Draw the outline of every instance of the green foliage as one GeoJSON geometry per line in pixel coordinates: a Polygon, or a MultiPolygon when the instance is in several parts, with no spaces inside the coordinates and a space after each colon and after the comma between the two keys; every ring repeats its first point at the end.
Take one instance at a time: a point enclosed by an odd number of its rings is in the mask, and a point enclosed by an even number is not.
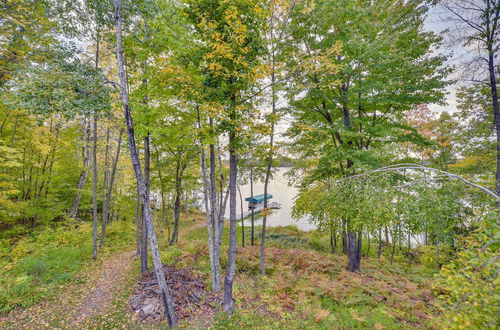
{"type": "Polygon", "coordinates": [[[3,141],[0,139],[0,168],[4,169],[0,174],[0,219],[6,218],[11,214],[16,213],[16,203],[12,202],[12,197],[18,194],[19,192],[16,185],[11,181],[9,176],[8,171],[12,169],[18,168],[22,165],[19,162],[19,156],[17,153],[16,149],[8,147],[3,145],[3,141]]]}
{"type": "Polygon", "coordinates": [[[45,58],[45,53],[39,49],[42,47],[51,44],[54,40],[54,36],[50,34],[55,27],[48,17],[47,12],[48,2],[44,1],[18,0],[14,1],[3,1],[0,5],[0,24],[2,28],[0,32],[0,89],[11,79],[13,74],[16,70],[28,61],[35,59],[39,60],[45,58]]]}
{"type": "MultiPolygon", "coordinates": [[[[85,222],[78,226],[73,225],[59,226],[55,228],[46,228],[29,236],[23,238],[11,244],[12,236],[0,239],[0,312],[7,312],[17,307],[26,307],[38,302],[42,299],[54,294],[59,285],[73,279],[80,270],[91,262],[91,226],[85,222]]],[[[119,251],[129,247],[130,243],[134,241],[132,224],[128,222],[115,222],[109,226],[107,234],[108,247],[103,250],[103,257],[113,251],[119,251]]]]}
{"type": "Polygon", "coordinates": [[[453,251],[450,246],[444,245],[428,246],[430,245],[425,245],[418,247],[417,252],[420,256],[420,262],[425,266],[430,269],[440,269],[442,265],[448,264],[453,257],[453,251]]]}
{"type": "Polygon", "coordinates": [[[216,123],[217,133],[228,133],[230,137],[229,149],[233,151],[239,151],[249,142],[250,138],[259,125],[255,122],[258,112],[254,105],[255,101],[252,96],[253,88],[258,87],[258,80],[265,77],[266,68],[261,59],[266,52],[263,32],[266,27],[266,12],[264,2],[256,0],[221,1],[203,0],[188,0],[184,12],[196,31],[195,36],[199,43],[196,59],[198,59],[201,70],[204,107],[202,108],[216,123]]]}
{"type": "Polygon", "coordinates": [[[32,113],[46,117],[57,112],[70,119],[80,115],[85,116],[96,115],[109,110],[110,106],[109,96],[111,88],[105,85],[105,79],[101,72],[93,66],[78,59],[78,55],[74,49],[55,48],[50,50],[50,59],[41,64],[36,63],[25,67],[17,73],[16,79],[11,83],[15,98],[12,106],[23,109],[29,109],[32,113]]]}
{"type": "Polygon", "coordinates": [[[500,248],[500,232],[496,213],[478,224],[478,228],[472,235],[465,237],[460,247],[460,251],[456,254],[456,258],[442,268],[437,285],[441,293],[440,297],[443,303],[443,317],[440,321],[442,326],[452,328],[471,328],[494,329],[500,326],[498,316],[500,312],[500,293],[498,289],[500,282],[499,272],[500,268],[499,258],[500,248]]]}
{"type": "Polygon", "coordinates": [[[440,101],[443,96],[444,79],[448,71],[440,68],[445,58],[431,55],[432,49],[439,46],[441,38],[433,33],[422,31],[423,20],[429,7],[425,1],[374,1],[369,4],[347,0],[343,1],[316,1],[312,4],[307,1],[298,3],[289,29],[291,37],[288,67],[295,74],[288,90],[288,96],[295,119],[287,134],[295,139],[292,149],[305,159],[315,159],[314,166],[307,167],[308,181],[356,172],[356,170],[377,167],[388,161],[386,152],[380,152],[385,146],[406,142],[421,144],[426,143],[415,129],[405,123],[404,114],[419,104],[440,101]]]}

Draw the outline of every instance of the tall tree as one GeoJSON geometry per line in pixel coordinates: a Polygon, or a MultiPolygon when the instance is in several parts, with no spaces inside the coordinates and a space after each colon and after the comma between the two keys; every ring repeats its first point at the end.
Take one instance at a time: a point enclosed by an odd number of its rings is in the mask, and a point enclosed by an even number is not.
{"type": "Polygon", "coordinates": [[[241,130],[243,118],[248,117],[252,110],[248,93],[259,77],[260,57],[264,52],[262,35],[265,13],[263,3],[255,0],[240,0],[232,2],[222,1],[192,0],[188,2],[187,13],[197,32],[200,39],[205,45],[202,49],[202,55],[204,59],[205,83],[210,94],[217,103],[217,109],[221,124],[221,130],[228,135],[228,147],[230,172],[229,179],[230,239],[228,254],[228,265],[224,285],[224,310],[229,313],[233,312],[234,304],[232,291],[234,279],[236,256],[236,204],[237,154],[244,140],[241,130]]]}
{"type": "MultiPolygon", "coordinates": [[[[268,12],[269,25],[267,39],[267,45],[268,51],[267,58],[270,71],[270,97],[271,111],[267,118],[270,124],[269,141],[268,151],[266,157],[267,167],[264,182],[264,206],[261,239],[260,263],[262,276],[266,274],[265,265],[265,244],[268,208],[268,192],[269,184],[275,151],[275,144],[274,140],[275,130],[279,117],[277,106],[278,100],[278,81],[281,81],[283,69],[281,59],[281,52],[284,48],[285,34],[292,13],[298,1],[290,1],[270,0],[268,12]]],[[[252,234],[253,232],[253,210],[252,212],[252,234]]]]}
{"type": "Polygon", "coordinates": [[[115,155],[112,161],[110,175],[104,190],[103,202],[102,219],[102,229],[100,239],[100,245],[103,246],[105,241],[105,236],[107,224],[110,220],[109,215],[110,204],[113,191],[116,174],[121,152],[121,147],[124,129],[120,127],[118,138],[116,144],[116,150],[115,155]]]}
{"type": "MultiPolygon", "coordinates": [[[[292,14],[291,33],[293,40],[288,66],[293,75],[289,98],[295,119],[288,133],[297,140],[294,150],[304,158],[315,159],[314,166],[309,172],[302,185],[336,176],[349,176],[366,167],[379,166],[386,160],[380,150],[385,145],[396,142],[420,143],[422,139],[416,131],[403,122],[402,114],[419,104],[439,101],[443,95],[442,90],[447,70],[439,68],[445,58],[432,55],[431,48],[438,46],[441,38],[435,34],[422,31],[422,23],[428,9],[421,1],[405,2],[395,1],[374,1],[369,4],[349,1],[316,1],[314,8],[304,4],[292,14]],[[378,22],[367,26],[366,21],[378,22]]],[[[346,218],[344,224],[350,272],[360,270],[362,224],[346,218]]]]}
{"type": "MultiPolygon", "coordinates": [[[[472,57],[472,66],[475,70],[469,80],[482,84],[486,83],[489,87],[490,97],[492,107],[494,124],[496,135],[496,183],[495,188],[498,196],[500,193],[500,107],[498,99],[497,81],[498,67],[496,61],[500,46],[500,40],[499,35],[500,29],[499,25],[500,13],[500,0],[447,0],[442,3],[460,24],[460,34],[458,38],[462,39],[464,46],[468,47],[472,45],[478,51],[477,56],[472,57]]],[[[500,202],[498,202],[498,207],[500,207],[500,202]]]]}
{"type": "Polygon", "coordinates": [[[114,0],[115,12],[116,38],[116,52],[118,68],[120,80],[120,95],[124,110],[124,115],[127,127],[127,132],[129,143],[129,149],[139,191],[144,209],[144,217],[146,222],[150,240],[155,273],[160,290],[162,301],[169,326],[173,327],[177,325],[177,321],[167,285],[160,256],[158,244],[154,229],[153,220],[149,198],[138,155],[135,139],[134,126],[130,110],[127,88],[127,82],[123,57],[122,34],[122,26],[121,5],[119,0],[114,0]]]}

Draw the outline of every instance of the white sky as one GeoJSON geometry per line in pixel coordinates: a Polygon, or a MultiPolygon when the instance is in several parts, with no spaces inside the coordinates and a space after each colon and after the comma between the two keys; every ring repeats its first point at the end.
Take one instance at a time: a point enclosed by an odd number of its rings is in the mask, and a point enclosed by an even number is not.
{"type": "MultiPolygon", "coordinates": [[[[463,34],[466,30],[460,22],[450,20],[451,15],[445,7],[439,5],[430,9],[424,24],[424,29],[438,33],[444,33],[443,47],[438,52],[442,54],[452,54],[446,64],[456,67],[456,71],[448,77],[453,80],[459,80],[464,63],[465,63],[478,53],[472,48],[465,49],[457,40],[459,34],[463,34]]],[[[439,112],[445,111],[454,112],[457,106],[457,101],[455,93],[457,89],[464,82],[460,82],[447,87],[446,105],[429,104],[429,108],[434,111],[439,112]]]]}

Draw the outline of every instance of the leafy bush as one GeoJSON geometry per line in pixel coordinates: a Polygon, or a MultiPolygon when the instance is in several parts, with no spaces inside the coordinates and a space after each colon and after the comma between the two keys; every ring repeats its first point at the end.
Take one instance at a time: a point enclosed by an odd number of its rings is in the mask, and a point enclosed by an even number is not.
{"type": "Polygon", "coordinates": [[[419,247],[415,253],[420,256],[420,262],[429,269],[439,269],[443,265],[449,263],[453,255],[452,249],[447,245],[440,245],[439,247],[427,245],[424,245],[419,247]]]}
{"type": "Polygon", "coordinates": [[[309,246],[310,248],[315,250],[318,251],[329,251],[329,236],[324,234],[319,231],[313,231],[308,240],[309,246]]]}
{"type": "Polygon", "coordinates": [[[500,234],[499,225],[495,222],[496,214],[489,219],[482,222],[474,234],[463,240],[463,249],[451,263],[443,267],[438,278],[438,285],[441,290],[440,298],[442,298],[444,316],[441,320],[441,326],[448,328],[462,328],[491,329],[500,327],[500,293],[498,289],[500,285],[499,273],[500,269],[499,255],[500,249],[500,234]]]}

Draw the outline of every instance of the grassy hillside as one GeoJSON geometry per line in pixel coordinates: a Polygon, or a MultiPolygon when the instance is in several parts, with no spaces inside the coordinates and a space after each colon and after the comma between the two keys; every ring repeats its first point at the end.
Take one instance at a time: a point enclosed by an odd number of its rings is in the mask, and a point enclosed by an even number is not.
{"type": "MultiPolygon", "coordinates": [[[[269,228],[267,255],[267,276],[260,276],[259,246],[238,247],[237,274],[234,290],[237,308],[231,317],[221,311],[221,306],[213,306],[220,311],[210,318],[188,318],[181,321],[181,327],[204,328],[210,325],[218,329],[254,328],[281,329],[324,328],[365,328],[384,329],[432,328],[433,319],[439,315],[432,289],[431,274],[421,266],[395,262],[392,266],[386,259],[367,258],[363,260],[361,274],[353,274],[345,271],[346,257],[323,251],[322,238],[313,233],[302,232],[293,227],[269,228]]],[[[139,277],[137,261],[117,278],[108,303],[91,317],[76,325],[74,318],[69,318],[81,305],[88,304],[84,295],[97,286],[106,267],[125,250],[133,250],[132,224],[116,223],[110,227],[110,247],[97,263],[90,260],[90,231],[84,224],[69,237],[56,235],[51,231],[40,235],[48,245],[43,248],[39,245],[42,240],[19,242],[9,253],[14,254],[23,246],[23,257],[9,263],[10,267],[3,270],[2,282],[8,285],[2,293],[3,311],[16,307],[36,305],[20,313],[15,311],[7,316],[0,325],[7,328],[30,327],[99,327],[114,328],[143,326],[147,328],[156,328],[167,324],[144,323],[128,306],[128,299],[136,288],[139,277]],[[54,310],[54,304],[61,306],[61,300],[64,311],[54,310]],[[13,287],[16,278],[24,279],[13,287]]],[[[187,269],[205,279],[206,288],[210,288],[210,273],[203,214],[184,216],[179,245],[171,247],[163,247],[162,258],[165,263],[178,269],[187,269]]],[[[228,235],[226,231],[223,245],[222,268],[226,268],[228,235]]],[[[250,242],[249,230],[246,230],[246,242],[250,242]]],[[[241,229],[237,240],[241,243],[241,229]]]]}

